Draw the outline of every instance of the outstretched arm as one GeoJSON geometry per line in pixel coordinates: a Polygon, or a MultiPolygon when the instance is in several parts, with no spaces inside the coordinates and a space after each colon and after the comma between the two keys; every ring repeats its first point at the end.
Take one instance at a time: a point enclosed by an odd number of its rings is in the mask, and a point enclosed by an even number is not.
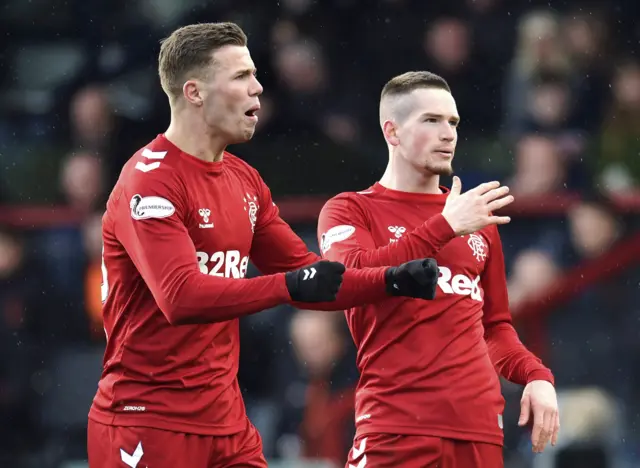
{"type": "Polygon", "coordinates": [[[196,251],[184,222],[183,194],[171,184],[171,179],[159,171],[139,175],[125,188],[114,203],[116,236],[122,244],[151,292],[159,307],[171,324],[218,322],[260,311],[288,301],[290,297],[283,273],[246,280],[225,278],[204,274],[199,270],[196,251]]]}
{"type": "Polygon", "coordinates": [[[377,248],[367,224],[366,219],[359,206],[351,199],[353,195],[343,194],[328,201],[321,211],[318,223],[318,239],[323,256],[330,260],[342,262],[348,267],[356,268],[390,266],[396,266],[408,261],[426,257],[434,257],[444,245],[454,237],[454,232],[441,214],[435,215],[413,231],[406,234],[396,242],[377,248]]]}
{"type": "Polygon", "coordinates": [[[485,295],[485,302],[483,320],[485,331],[485,338],[491,360],[499,374],[510,381],[525,386],[521,402],[521,413],[518,424],[523,426],[533,419],[532,444],[534,452],[541,452],[549,440],[555,445],[559,428],[559,419],[557,399],[554,387],[554,378],[550,370],[522,344],[512,323],[511,315],[509,311],[503,252],[497,228],[493,228],[490,243],[490,252],[481,280],[485,295]]]}
{"type": "MultiPolygon", "coordinates": [[[[268,275],[286,272],[304,267],[322,259],[318,255],[310,251],[304,242],[279,215],[279,210],[272,200],[268,187],[262,183],[260,215],[256,223],[253,242],[250,256],[252,261],[262,273],[268,275]]],[[[293,303],[299,308],[312,308],[316,310],[343,310],[349,308],[379,301],[389,297],[386,291],[385,273],[388,268],[372,268],[363,270],[347,269],[343,276],[343,282],[335,301],[316,303],[293,303]]]]}

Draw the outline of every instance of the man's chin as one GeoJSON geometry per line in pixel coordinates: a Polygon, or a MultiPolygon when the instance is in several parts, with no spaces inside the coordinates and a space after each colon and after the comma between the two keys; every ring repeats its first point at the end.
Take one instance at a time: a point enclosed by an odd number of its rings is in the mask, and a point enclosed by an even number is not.
{"type": "Polygon", "coordinates": [[[451,165],[436,165],[432,166],[427,166],[425,169],[429,172],[435,175],[446,177],[451,177],[454,173],[454,171],[451,165]]]}
{"type": "Polygon", "coordinates": [[[229,144],[232,145],[245,143],[251,140],[254,135],[255,131],[255,129],[247,129],[245,130],[244,130],[240,133],[234,136],[229,144]]]}
{"type": "Polygon", "coordinates": [[[246,142],[252,139],[255,133],[255,127],[252,128],[244,131],[246,132],[243,133],[244,141],[245,142],[246,142]]]}

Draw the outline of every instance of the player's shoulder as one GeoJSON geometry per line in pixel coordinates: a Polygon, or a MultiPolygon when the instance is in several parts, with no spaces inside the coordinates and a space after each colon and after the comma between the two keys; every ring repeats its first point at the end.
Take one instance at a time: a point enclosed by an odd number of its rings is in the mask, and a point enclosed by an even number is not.
{"type": "Polygon", "coordinates": [[[136,151],[123,167],[119,182],[128,188],[137,189],[166,186],[175,186],[179,176],[179,150],[168,142],[161,134],[153,140],[136,151]]]}
{"type": "Polygon", "coordinates": [[[107,212],[119,213],[123,209],[130,207],[132,213],[140,212],[144,209],[149,213],[158,213],[164,216],[184,208],[187,195],[185,185],[179,175],[179,151],[164,138],[160,135],[134,153],[124,166],[107,204],[107,212]]]}
{"type": "Polygon", "coordinates": [[[373,199],[375,195],[374,191],[370,189],[360,191],[348,191],[339,193],[329,199],[325,202],[324,206],[328,208],[336,208],[341,207],[348,210],[351,207],[364,207],[369,201],[373,199]]]}

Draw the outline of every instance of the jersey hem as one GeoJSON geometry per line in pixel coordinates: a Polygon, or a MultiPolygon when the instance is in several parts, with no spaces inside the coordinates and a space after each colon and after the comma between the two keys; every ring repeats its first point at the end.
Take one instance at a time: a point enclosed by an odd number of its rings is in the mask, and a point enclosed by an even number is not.
{"type": "Polygon", "coordinates": [[[380,433],[384,434],[405,435],[415,435],[437,437],[449,439],[492,444],[500,446],[504,446],[504,435],[499,435],[473,431],[467,431],[442,427],[432,426],[427,427],[421,426],[383,425],[369,425],[364,428],[356,428],[356,435],[357,437],[380,433]]]}
{"type": "Polygon", "coordinates": [[[216,436],[226,436],[236,434],[244,430],[246,426],[246,421],[240,421],[234,424],[222,425],[197,424],[178,419],[164,418],[158,415],[142,414],[126,414],[107,412],[91,407],[88,418],[98,423],[111,426],[142,427],[165,430],[175,432],[192,434],[216,436]]]}

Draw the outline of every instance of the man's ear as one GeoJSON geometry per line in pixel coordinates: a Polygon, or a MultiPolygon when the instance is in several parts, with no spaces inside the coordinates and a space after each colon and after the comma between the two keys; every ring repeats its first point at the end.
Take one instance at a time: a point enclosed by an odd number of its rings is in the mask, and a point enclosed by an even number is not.
{"type": "Polygon", "coordinates": [[[203,103],[203,97],[201,94],[199,85],[196,80],[189,80],[184,83],[183,88],[183,94],[185,98],[188,102],[197,106],[201,106],[203,103]]]}
{"type": "Polygon", "coordinates": [[[383,135],[388,144],[395,146],[399,146],[399,138],[397,134],[397,127],[395,123],[390,120],[385,120],[382,126],[383,135]]]}

